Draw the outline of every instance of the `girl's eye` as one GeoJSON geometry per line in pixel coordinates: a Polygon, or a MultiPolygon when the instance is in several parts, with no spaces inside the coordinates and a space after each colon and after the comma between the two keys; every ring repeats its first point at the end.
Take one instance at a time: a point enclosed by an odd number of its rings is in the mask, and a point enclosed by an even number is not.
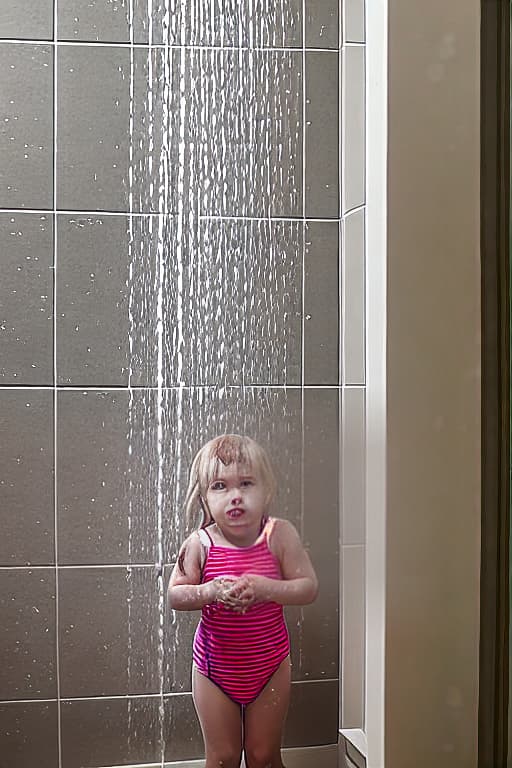
{"type": "Polygon", "coordinates": [[[242,485],[245,486],[249,486],[253,484],[254,483],[250,480],[244,480],[246,481],[242,481],[242,485]]]}
{"type": "Polygon", "coordinates": [[[224,483],[220,481],[215,481],[217,482],[212,483],[211,488],[213,490],[223,490],[224,488],[224,483]]]}

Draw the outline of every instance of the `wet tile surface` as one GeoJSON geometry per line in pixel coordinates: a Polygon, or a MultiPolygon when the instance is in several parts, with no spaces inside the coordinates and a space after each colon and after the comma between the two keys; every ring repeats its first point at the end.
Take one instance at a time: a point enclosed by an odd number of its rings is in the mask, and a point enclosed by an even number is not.
{"type": "Polygon", "coordinates": [[[129,48],[67,46],[59,51],[58,98],[58,192],[60,209],[179,213],[185,223],[195,210],[204,215],[251,216],[300,216],[302,201],[302,86],[301,81],[302,53],[290,51],[136,49],[131,60],[129,48]]]}
{"type": "MultiPolygon", "coordinates": [[[[320,596],[312,607],[287,609],[293,648],[293,695],[286,735],[288,746],[336,742],[338,719],[338,409],[339,356],[338,237],[336,222],[301,223],[305,214],[320,219],[338,218],[338,6],[330,0],[308,1],[304,20],[300,0],[236,2],[221,0],[181,6],[166,17],[167,2],[153,1],[149,20],[146,0],[71,0],[58,4],[58,37],[73,44],[59,46],[57,82],[57,203],[62,212],[57,217],[57,384],[85,389],[57,393],[57,518],[59,563],[79,567],[59,569],[63,768],[159,762],[164,744],[166,760],[200,759],[204,749],[190,694],[191,641],[199,614],[165,615],[163,647],[158,637],[162,597],[153,566],[160,556],[170,565],[186,532],[183,505],[191,456],[208,438],[225,431],[251,434],[268,448],[278,476],[279,494],[272,513],[291,519],[303,535],[320,577],[320,596]],[[130,5],[134,14],[133,42],[171,43],[176,49],[108,45],[130,42],[130,5]],[[165,704],[160,707],[160,664],[164,671],[165,704]],[[125,390],[128,382],[140,388],[164,385],[164,390],[125,390]],[[310,51],[303,72],[302,34],[310,51]],[[129,210],[159,215],[128,218],[129,210]],[[149,563],[149,568],[126,568],[127,563],[149,563]],[[102,46],[78,46],[83,41],[107,43],[102,46]],[[296,220],[270,222],[271,215],[296,220]],[[100,698],[72,702],[73,696],[100,698]]],[[[54,562],[53,436],[53,392],[0,392],[6,440],[0,496],[5,543],[0,565],[54,562]]],[[[0,67],[4,74],[4,187],[0,186],[0,206],[53,209],[53,53],[50,45],[0,43],[0,67]]],[[[8,352],[0,362],[0,384],[52,385],[53,381],[53,334],[51,305],[53,228],[37,214],[0,214],[0,248],[8,252],[4,281],[8,352]]],[[[7,571],[4,582],[6,664],[0,674],[11,697],[55,696],[55,629],[54,572],[22,569],[14,586],[7,571]]],[[[13,702],[2,710],[2,753],[11,768],[25,768],[34,755],[48,768],[56,766],[56,705],[13,702]]],[[[36,39],[52,36],[53,10],[47,0],[26,3],[22,14],[12,0],[5,0],[0,11],[0,34],[36,39]]],[[[355,334],[345,341],[345,373],[355,380],[362,352],[356,338],[361,309],[357,268],[347,271],[345,302],[355,334]]],[[[352,109],[345,138],[361,118],[360,67],[353,61],[344,109],[352,109]]],[[[360,200],[358,143],[354,163],[349,158],[345,208],[360,200]]],[[[345,5],[345,40],[361,38],[361,4],[345,5]]],[[[344,529],[354,540],[357,520],[349,518],[344,529]]]]}
{"type": "Polygon", "coordinates": [[[57,702],[14,702],[0,705],[0,742],[2,746],[1,760],[5,768],[24,768],[36,761],[38,765],[52,767],[58,765],[58,741],[57,702]]]}
{"type": "Polygon", "coordinates": [[[18,0],[2,0],[0,11],[0,38],[39,40],[50,40],[53,36],[53,0],[27,0],[21,5],[18,0]]]}
{"type": "Polygon", "coordinates": [[[284,747],[292,747],[311,746],[337,743],[338,733],[338,684],[336,680],[311,683],[293,683],[292,692],[284,738],[284,747]]]}
{"type": "Polygon", "coordinates": [[[100,383],[104,386],[146,386],[154,384],[157,378],[157,341],[156,334],[158,287],[155,283],[158,266],[158,221],[151,218],[118,216],[58,216],[57,322],[57,373],[59,383],[84,386],[100,383]]]}
{"type": "Polygon", "coordinates": [[[151,391],[122,391],[86,392],[72,391],[59,393],[57,417],[57,506],[59,546],[59,563],[64,564],[155,563],[157,548],[157,520],[156,497],[158,486],[157,425],[155,393],[151,391]]]}
{"type": "Polygon", "coordinates": [[[2,352],[0,362],[0,385],[52,385],[53,378],[53,225],[51,216],[42,214],[16,213],[0,213],[0,251],[2,255],[2,280],[0,288],[0,341],[2,352]]]}
{"type": "Polygon", "coordinates": [[[339,381],[339,339],[340,317],[339,286],[339,222],[308,222],[305,235],[304,318],[304,351],[305,385],[337,385],[339,381]]]}
{"type": "Polygon", "coordinates": [[[124,765],[160,761],[159,698],[143,698],[101,699],[78,701],[63,700],[61,709],[62,719],[62,767],[69,768],[124,765]]]}
{"type": "Polygon", "coordinates": [[[0,149],[3,159],[2,177],[0,181],[0,206],[6,208],[25,208],[48,209],[53,207],[53,67],[52,50],[49,45],[37,45],[0,42],[0,69],[2,84],[0,99],[0,109],[3,116],[3,126],[0,135],[0,149]]]}
{"type": "MultiPolygon", "coordinates": [[[[280,0],[270,5],[263,0],[235,3],[230,0],[204,0],[200,5],[172,4],[155,0],[148,4],[147,0],[133,0],[133,42],[160,44],[168,40],[170,45],[181,45],[241,47],[254,46],[285,47],[300,46],[302,37],[302,0],[280,0]]],[[[101,0],[70,0],[59,9],[59,39],[83,41],[130,42],[130,8],[128,4],[101,0]]]]}
{"type": "Polygon", "coordinates": [[[106,696],[151,693],[158,693],[158,627],[159,603],[158,582],[153,568],[105,568],[83,569],[61,569],[59,576],[60,675],[62,697],[106,696]],[[88,659],[87,666],[82,663],[82,659],[88,659]]]}
{"type": "Polygon", "coordinates": [[[305,171],[306,182],[305,197],[306,216],[313,218],[337,218],[339,214],[339,120],[338,91],[338,73],[339,61],[337,52],[307,52],[306,57],[306,68],[305,151],[306,158],[305,171]]]}
{"type": "Polygon", "coordinates": [[[2,664],[0,668],[0,688],[2,699],[34,699],[53,698],[57,696],[55,645],[55,618],[56,614],[55,599],[55,573],[53,569],[36,569],[10,570],[2,569],[0,573],[0,609],[2,616],[2,625],[0,631],[2,651],[2,664]]]}
{"type": "Polygon", "coordinates": [[[53,392],[47,391],[0,390],[0,427],[4,438],[0,444],[0,526],[4,535],[0,538],[0,565],[50,564],[54,562],[53,415],[53,392]]]}
{"type": "Polygon", "coordinates": [[[212,385],[222,382],[228,385],[268,385],[299,384],[301,375],[302,254],[303,232],[299,222],[237,221],[221,221],[205,220],[191,223],[190,228],[180,236],[179,221],[173,220],[169,234],[170,253],[165,254],[163,307],[164,323],[164,381],[167,386],[182,383],[193,386],[212,385]],[[276,285],[281,286],[283,290],[276,291],[276,285]]]}
{"type": "Polygon", "coordinates": [[[339,48],[339,11],[340,3],[336,0],[306,0],[305,4],[306,14],[306,48],[335,49],[339,48]]]}

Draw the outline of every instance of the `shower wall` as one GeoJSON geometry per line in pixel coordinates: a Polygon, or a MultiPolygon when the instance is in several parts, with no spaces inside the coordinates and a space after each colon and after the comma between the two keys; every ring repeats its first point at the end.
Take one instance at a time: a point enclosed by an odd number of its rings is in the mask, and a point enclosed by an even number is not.
{"type": "Polygon", "coordinates": [[[0,237],[2,276],[0,287],[0,602],[2,613],[0,688],[0,768],[78,768],[181,761],[202,757],[202,742],[190,694],[190,645],[198,615],[167,612],[164,599],[166,582],[187,527],[181,511],[190,460],[204,441],[223,431],[247,432],[265,445],[274,461],[279,487],[274,513],[291,519],[299,529],[318,572],[322,590],[314,606],[286,610],[293,648],[292,700],[284,743],[291,748],[337,743],[338,727],[364,727],[364,716],[365,196],[365,25],[363,0],[265,0],[185,2],[137,0],[3,0],[0,15],[1,122],[0,237]]]}

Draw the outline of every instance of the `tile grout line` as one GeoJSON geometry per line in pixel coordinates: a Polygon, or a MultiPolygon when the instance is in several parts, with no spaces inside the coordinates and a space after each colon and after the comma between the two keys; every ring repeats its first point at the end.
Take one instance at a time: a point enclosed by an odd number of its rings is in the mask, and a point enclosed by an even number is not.
{"type": "MultiPolygon", "coordinates": [[[[338,331],[339,335],[338,346],[338,382],[341,389],[345,381],[344,358],[344,343],[345,323],[343,291],[344,287],[344,266],[345,262],[344,239],[343,192],[344,188],[343,169],[343,136],[342,129],[343,107],[343,62],[344,28],[343,20],[344,4],[339,3],[339,19],[338,32],[339,36],[338,57],[338,109],[337,114],[338,124],[337,128],[338,146],[338,331]]],[[[339,438],[341,447],[342,441],[341,421],[340,423],[339,438]]],[[[339,405],[341,415],[341,401],[339,405]]],[[[341,501],[341,496],[339,496],[339,504],[341,501]]]]}
{"type": "MultiPolygon", "coordinates": [[[[230,46],[202,45],[171,45],[163,43],[141,43],[106,41],[46,40],[6,38],[0,38],[0,43],[15,45],[55,45],[59,47],[95,48],[146,49],[205,51],[238,52],[238,51],[272,53],[295,53],[299,54],[305,50],[314,52],[331,53],[338,53],[337,48],[305,47],[304,44],[300,47],[230,46]]],[[[361,47],[365,43],[346,43],[352,47],[361,47]]]]}
{"type": "MultiPolygon", "coordinates": [[[[245,216],[200,214],[197,218],[198,221],[240,221],[245,222],[249,221],[280,222],[294,222],[298,224],[302,223],[305,217],[307,222],[322,223],[335,223],[339,222],[339,215],[333,218],[307,217],[300,215],[287,217],[281,216],[245,216]]],[[[164,213],[160,212],[142,211],[143,212],[131,211],[89,210],[69,210],[61,209],[57,211],[58,215],[89,217],[97,216],[118,217],[163,217],[176,218],[178,213],[170,211],[164,213]]],[[[53,209],[0,208],[0,214],[33,214],[42,215],[54,213],[53,209]]],[[[365,203],[346,212],[349,214],[356,213],[365,208],[365,203]]]]}
{"type": "MultiPolygon", "coordinates": [[[[131,694],[115,694],[107,695],[103,694],[87,696],[74,696],[65,697],[64,701],[100,701],[102,702],[107,701],[133,699],[160,699],[161,693],[149,693],[137,694],[133,693],[131,694]]],[[[18,699],[0,700],[0,705],[8,704],[47,703],[62,701],[62,699],[48,698],[40,698],[38,699],[18,699]]],[[[303,680],[291,680],[292,686],[303,685],[323,684],[336,682],[338,678],[322,678],[303,680]]],[[[192,695],[192,691],[170,691],[163,694],[163,698],[168,699],[192,695]]]]}
{"type": "MultiPolygon", "coordinates": [[[[306,277],[306,232],[307,228],[306,217],[306,53],[305,49],[306,43],[306,0],[302,0],[302,282],[301,352],[301,387],[300,391],[301,419],[301,463],[300,486],[300,538],[304,542],[304,525],[305,505],[304,500],[305,480],[304,476],[305,472],[305,383],[306,379],[305,370],[305,321],[306,277]]],[[[299,610],[299,644],[302,640],[303,628],[303,606],[299,610]]]]}
{"type": "MultiPolygon", "coordinates": [[[[120,385],[106,385],[102,387],[85,385],[60,385],[56,387],[48,385],[0,385],[0,391],[31,391],[35,390],[50,391],[56,390],[62,392],[80,392],[85,395],[91,392],[103,392],[154,391],[159,388],[155,385],[140,385],[136,386],[120,385]]],[[[322,390],[341,389],[340,383],[318,385],[308,384],[299,384],[293,385],[289,384],[248,383],[244,384],[227,384],[226,389],[261,389],[284,390],[322,390]]],[[[174,384],[162,387],[163,391],[177,390],[182,389],[187,390],[216,389],[216,384],[174,384]]],[[[344,389],[365,389],[366,383],[347,383],[342,385],[344,389]]]]}
{"type": "Polygon", "coordinates": [[[339,55],[338,62],[338,96],[339,100],[337,113],[338,123],[337,129],[338,145],[338,261],[338,380],[339,384],[338,407],[338,497],[338,651],[338,711],[337,724],[340,729],[342,725],[343,703],[343,605],[343,524],[344,514],[343,495],[344,447],[343,431],[344,419],[344,404],[345,400],[343,387],[345,379],[344,362],[344,339],[345,325],[343,292],[344,288],[344,268],[345,260],[344,237],[343,204],[343,152],[342,129],[343,99],[343,59],[344,31],[343,16],[346,4],[341,2],[337,4],[339,9],[338,44],[339,55]]]}
{"type": "Polygon", "coordinates": [[[58,375],[57,358],[57,249],[58,242],[57,225],[57,138],[58,64],[57,55],[58,47],[56,43],[58,35],[58,0],[54,0],[53,5],[53,156],[53,382],[54,388],[53,401],[54,411],[53,415],[54,429],[53,451],[54,479],[53,485],[54,495],[54,545],[55,567],[55,653],[56,675],[57,709],[57,738],[58,768],[62,768],[62,728],[61,705],[60,655],[59,632],[59,583],[58,550],[57,453],[58,449],[57,442],[58,375]]]}

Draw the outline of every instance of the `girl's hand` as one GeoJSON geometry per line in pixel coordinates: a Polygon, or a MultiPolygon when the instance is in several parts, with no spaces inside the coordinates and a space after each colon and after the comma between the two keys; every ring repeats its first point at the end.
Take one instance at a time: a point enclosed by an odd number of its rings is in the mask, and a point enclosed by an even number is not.
{"type": "Polygon", "coordinates": [[[213,603],[217,602],[222,604],[229,608],[235,608],[239,607],[239,602],[231,593],[231,589],[237,580],[235,577],[223,576],[214,579],[206,584],[208,592],[208,602],[213,603]]]}
{"type": "Polygon", "coordinates": [[[252,574],[245,574],[234,581],[230,587],[228,593],[232,600],[236,601],[234,608],[237,612],[243,612],[256,603],[263,602],[271,600],[271,590],[272,580],[260,575],[252,574]]]}

